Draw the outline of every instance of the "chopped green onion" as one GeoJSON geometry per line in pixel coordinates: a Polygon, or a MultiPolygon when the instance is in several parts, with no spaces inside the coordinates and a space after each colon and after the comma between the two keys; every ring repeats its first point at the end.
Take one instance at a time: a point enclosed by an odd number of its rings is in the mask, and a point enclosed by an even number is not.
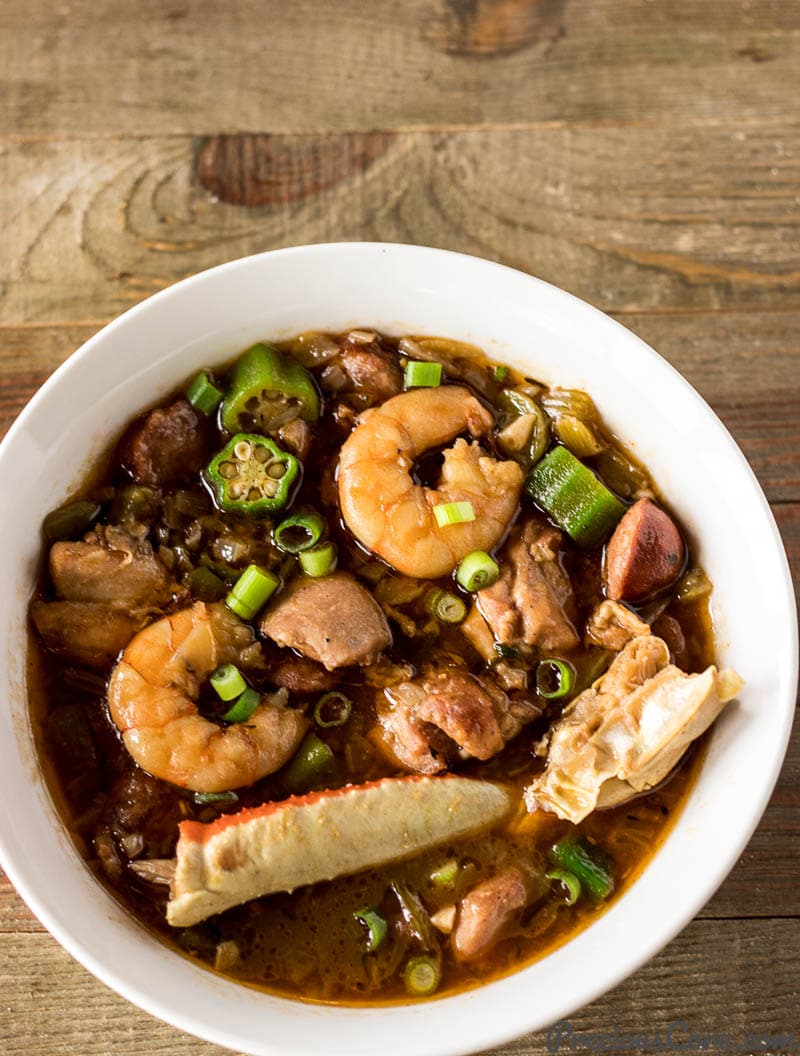
{"type": "Polygon", "coordinates": [[[441,972],[438,961],[434,957],[421,956],[410,959],[404,969],[403,976],[406,989],[410,995],[420,997],[429,996],[437,990],[441,980],[441,972]]]}
{"type": "Polygon", "coordinates": [[[330,769],[334,759],[332,749],[312,732],[307,734],[287,768],[285,774],[285,784],[291,790],[297,792],[306,791],[323,781],[330,769]]]}
{"type": "Polygon", "coordinates": [[[224,393],[212,383],[207,372],[203,371],[196,376],[188,388],[186,394],[187,401],[199,412],[205,415],[211,415],[217,408],[223,399],[224,393]]]}
{"type": "Polygon", "coordinates": [[[388,930],[388,923],[374,908],[364,907],[353,913],[354,918],[362,923],[368,930],[366,949],[369,953],[375,952],[382,944],[386,937],[388,930]]]}
{"type": "Polygon", "coordinates": [[[51,512],[44,518],[43,529],[46,540],[50,543],[65,540],[75,539],[89,529],[101,512],[101,505],[85,500],[79,500],[61,507],[51,512]]]}
{"type": "Polygon", "coordinates": [[[499,384],[505,381],[509,373],[509,368],[504,365],[496,365],[492,367],[492,379],[499,384]]]}
{"type": "Polygon", "coordinates": [[[467,616],[467,607],[464,601],[456,595],[439,589],[434,589],[427,594],[425,601],[425,606],[428,612],[441,622],[448,624],[458,624],[467,616]]]}
{"type": "Polygon", "coordinates": [[[438,527],[443,527],[475,521],[475,512],[472,503],[468,501],[461,501],[437,505],[432,508],[438,527]]]}
{"type": "Polygon", "coordinates": [[[281,551],[291,554],[297,554],[310,549],[318,543],[325,529],[325,521],[320,515],[313,513],[298,514],[284,519],[273,531],[273,537],[275,544],[281,551]]]}
{"type": "Polygon", "coordinates": [[[353,705],[351,700],[341,692],[334,691],[327,693],[318,700],[314,709],[314,719],[318,726],[322,728],[340,727],[346,724],[350,717],[353,705]]]}
{"type": "Polygon", "coordinates": [[[279,578],[271,572],[252,563],[244,571],[234,585],[226,600],[226,605],[237,615],[242,619],[247,620],[253,619],[280,584],[279,578]]]}
{"type": "Polygon", "coordinates": [[[254,689],[248,686],[241,694],[230,709],[222,716],[222,720],[233,723],[238,723],[247,722],[261,702],[263,696],[254,689]]]}
{"type": "Polygon", "coordinates": [[[336,565],[336,549],[333,543],[327,542],[303,551],[298,556],[303,572],[311,577],[318,578],[325,576],[332,572],[336,565]]]}
{"type": "Polygon", "coordinates": [[[546,658],[539,662],[536,671],[536,687],[539,694],[546,699],[560,699],[569,695],[574,685],[576,672],[572,664],[564,660],[553,658],[546,658]]]}
{"type": "Polygon", "coordinates": [[[593,899],[600,901],[611,895],[615,886],[613,877],[614,861],[608,854],[582,837],[566,837],[551,848],[550,855],[552,861],[573,874],[580,882],[583,888],[593,899]]]}
{"type": "Polygon", "coordinates": [[[568,906],[575,904],[582,892],[581,884],[577,877],[572,873],[566,870],[560,869],[552,869],[545,874],[546,878],[552,880],[560,882],[565,888],[567,893],[566,902],[568,906]]]}
{"type": "Polygon", "coordinates": [[[458,873],[459,865],[457,859],[449,859],[430,874],[430,879],[433,884],[438,887],[453,887],[458,873]]]}
{"type": "Polygon", "coordinates": [[[437,362],[431,362],[409,361],[406,366],[404,383],[406,389],[418,387],[437,387],[441,385],[442,371],[442,364],[437,362]]]}
{"type": "Polygon", "coordinates": [[[233,791],[223,791],[219,792],[194,792],[193,797],[194,801],[198,804],[231,803],[238,802],[239,798],[238,794],[233,791]]]}
{"type": "Polygon", "coordinates": [[[211,684],[221,700],[228,702],[240,696],[247,688],[246,681],[236,666],[232,664],[225,664],[218,667],[212,674],[210,678],[211,684]]]}
{"type": "Polygon", "coordinates": [[[486,588],[495,583],[499,576],[499,567],[489,554],[483,551],[474,551],[465,557],[458,566],[456,573],[457,582],[467,591],[478,591],[486,588]]]}
{"type": "Polygon", "coordinates": [[[557,446],[537,464],[529,475],[526,487],[530,495],[577,544],[584,547],[593,547],[604,541],[624,513],[626,508],[566,447],[557,446]]]}

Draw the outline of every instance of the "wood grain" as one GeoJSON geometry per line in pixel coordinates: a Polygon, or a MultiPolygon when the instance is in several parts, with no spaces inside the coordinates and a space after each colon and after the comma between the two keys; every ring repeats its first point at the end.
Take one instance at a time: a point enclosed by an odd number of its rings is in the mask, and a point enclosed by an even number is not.
{"type": "Polygon", "coordinates": [[[197,141],[185,137],[0,143],[0,221],[5,237],[0,263],[0,323],[102,321],[179,278],[230,258],[289,244],[352,239],[420,242],[478,254],[528,270],[612,311],[797,307],[800,290],[800,190],[797,177],[800,154],[800,125],[744,130],[585,129],[348,136],[281,137],[197,141]],[[229,201],[223,201],[207,187],[216,187],[229,201]],[[230,203],[235,200],[262,202],[251,206],[230,203]]]}
{"type": "MultiPolygon", "coordinates": [[[[797,976],[791,953],[800,946],[800,921],[765,920],[694,921],[664,951],[616,989],[568,1018],[576,1033],[655,1033],[681,1021],[700,1034],[727,1032],[741,1043],[746,1033],[796,1033],[797,976]],[[764,981],[754,998],[755,982],[764,981]]],[[[219,1056],[228,1050],[190,1038],[135,1009],[84,971],[46,934],[36,934],[0,944],[0,1033],[4,1056],[30,1056],[31,1051],[52,1056],[179,1056],[219,1056]]],[[[544,1054],[546,1033],[536,1033],[492,1051],[497,1054],[544,1054]]],[[[764,1051],[781,1051],[772,1045],[764,1051]]]]}
{"type": "Polygon", "coordinates": [[[236,131],[371,130],[510,124],[731,122],[736,126],[793,115],[800,74],[800,8],[794,0],[674,0],[652,3],[641,0],[379,0],[339,0],[334,5],[307,0],[191,0],[139,0],[134,7],[109,0],[72,0],[68,5],[34,0],[0,7],[0,133],[101,135],[236,131]]]}

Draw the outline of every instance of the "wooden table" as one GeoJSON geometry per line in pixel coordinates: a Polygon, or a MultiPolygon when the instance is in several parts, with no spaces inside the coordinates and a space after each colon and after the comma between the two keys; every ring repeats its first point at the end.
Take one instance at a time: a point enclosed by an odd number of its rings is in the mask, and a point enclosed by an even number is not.
{"type": "MultiPolygon", "coordinates": [[[[50,372],[101,325],[139,300],[189,274],[240,255],[296,243],[356,239],[418,242],[478,254],[530,271],[600,306],[642,336],[681,370],[715,408],[743,448],[771,502],[797,573],[800,551],[800,2],[793,0],[297,0],[138,0],[1,0],[0,10],[0,425],[4,430],[50,372]]],[[[700,1033],[800,1032],[797,991],[800,937],[800,739],[796,736],[765,818],[734,872],[700,915],[663,953],[621,986],[571,1018],[576,1031],[653,1033],[678,1020],[700,1033]]],[[[207,1055],[223,1051],[153,1021],[94,980],[50,938],[0,873],[0,1051],[8,1056],[207,1055]]],[[[538,1033],[503,1048],[503,1053],[544,1053],[546,1037],[538,1033]]]]}

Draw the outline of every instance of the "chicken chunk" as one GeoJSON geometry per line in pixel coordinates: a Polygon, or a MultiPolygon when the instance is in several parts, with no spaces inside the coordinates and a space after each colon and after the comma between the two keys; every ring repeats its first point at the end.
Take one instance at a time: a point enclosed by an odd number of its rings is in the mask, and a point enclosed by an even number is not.
{"type": "Polygon", "coordinates": [[[499,643],[525,650],[537,649],[543,652],[563,652],[578,646],[578,637],[568,613],[572,606],[572,589],[569,579],[560,563],[559,550],[562,539],[561,533],[541,518],[533,518],[514,534],[506,546],[500,562],[501,576],[494,585],[479,592],[477,596],[477,606],[499,643]]]}
{"type": "Polygon", "coordinates": [[[107,669],[146,621],[146,617],[100,603],[75,601],[35,601],[30,609],[33,622],[46,647],[74,663],[100,670],[107,669]]]}
{"type": "Polygon", "coordinates": [[[141,607],[157,607],[171,600],[175,588],[166,569],[158,560],[143,533],[135,535],[126,529],[113,526],[99,526],[78,542],[56,542],[51,549],[49,559],[50,572],[58,597],[69,601],[126,604],[141,607]]]}
{"type": "Polygon", "coordinates": [[[391,645],[392,637],[387,621],[378,603],[350,574],[337,572],[322,578],[302,578],[292,583],[270,608],[261,622],[262,633],[280,645],[295,649],[304,656],[319,662],[329,671],[356,664],[365,666],[373,663],[384,649],[391,645]]]}
{"type": "Polygon", "coordinates": [[[381,740],[388,754],[402,766],[419,773],[435,773],[447,768],[448,762],[461,758],[488,759],[495,755],[530,721],[538,716],[539,708],[525,700],[512,700],[495,685],[457,669],[427,676],[419,681],[404,682],[386,689],[378,710],[381,740]]]}
{"type": "Polygon", "coordinates": [[[129,428],[120,445],[120,459],[138,483],[150,486],[162,487],[176,482],[199,471],[208,459],[208,432],[205,419],[194,410],[186,400],[180,399],[168,406],[151,411],[129,428]]]}
{"type": "Polygon", "coordinates": [[[594,609],[587,623],[585,637],[587,645],[596,645],[615,652],[621,651],[627,643],[635,637],[649,635],[651,631],[649,625],[638,618],[634,612],[617,601],[609,600],[603,602],[594,609]]]}
{"type": "Polygon", "coordinates": [[[497,875],[477,885],[460,902],[455,926],[452,936],[453,950],[457,961],[468,961],[481,956],[503,937],[503,933],[518,914],[528,904],[529,892],[528,883],[521,870],[515,867],[509,867],[497,875]]]}
{"type": "Polygon", "coordinates": [[[710,666],[700,674],[689,675],[669,663],[669,649],[664,641],[652,635],[635,637],[627,644],[600,681],[579,695],[538,748],[541,754],[547,750],[546,769],[524,790],[528,811],[545,810],[577,824],[595,809],[616,805],[658,784],[672,769],[690,744],[708,728],[728,701],[734,697],[744,683],[734,672],[710,666]]]}

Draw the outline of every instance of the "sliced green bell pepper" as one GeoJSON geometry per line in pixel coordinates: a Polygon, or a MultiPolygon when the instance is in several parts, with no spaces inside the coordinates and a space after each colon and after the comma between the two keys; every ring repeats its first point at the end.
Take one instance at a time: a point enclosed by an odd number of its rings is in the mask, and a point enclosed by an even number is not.
{"type": "Polygon", "coordinates": [[[300,473],[300,464],[295,456],[282,450],[272,440],[260,435],[240,433],[234,436],[206,468],[206,479],[213,490],[219,509],[254,517],[264,517],[284,508],[289,501],[300,473]]]}
{"type": "Polygon", "coordinates": [[[227,431],[234,434],[244,431],[269,434],[298,417],[313,422],[320,416],[319,396],[314,382],[308,371],[291,356],[263,343],[257,343],[244,352],[233,366],[228,390],[222,405],[222,423],[227,431]]]}

